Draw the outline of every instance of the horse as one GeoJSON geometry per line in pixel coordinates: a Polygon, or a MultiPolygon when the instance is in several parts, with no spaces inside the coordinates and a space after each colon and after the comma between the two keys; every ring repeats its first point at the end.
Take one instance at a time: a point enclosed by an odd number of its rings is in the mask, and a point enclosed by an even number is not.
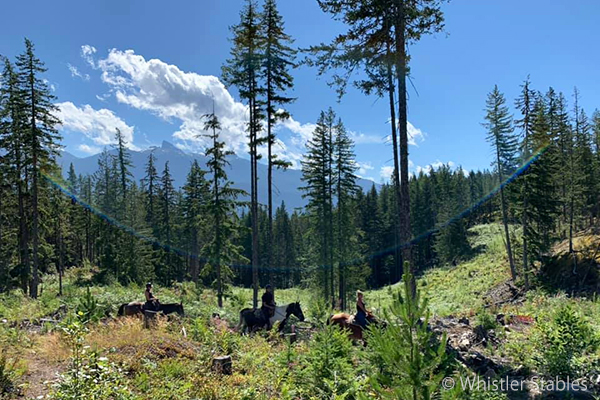
{"type": "MultiPolygon", "coordinates": [[[[141,302],[131,302],[123,304],[119,307],[118,314],[120,316],[143,315],[145,308],[144,306],[145,304],[141,302]]],[[[182,303],[173,303],[159,304],[158,310],[153,310],[151,311],[161,312],[166,315],[173,313],[176,313],[181,316],[185,315],[182,303]]]]}
{"type": "Polygon", "coordinates": [[[132,302],[128,303],[125,303],[120,306],[118,310],[118,314],[119,316],[123,316],[142,315],[143,313],[143,309],[144,303],[140,302],[132,302]]]}
{"type": "Polygon", "coordinates": [[[159,306],[159,310],[157,311],[161,312],[166,315],[173,313],[176,313],[181,316],[184,316],[184,311],[182,303],[172,303],[162,304],[162,302],[159,306]]]}
{"type": "MultiPolygon", "coordinates": [[[[247,331],[253,332],[259,329],[265,328],[266,322],[260,309],[246,308],[240,311],[240,320],[236,329],[243,333],[247,331]]],[[[276,322],[280,322],[279,331],[282,331],[286,322],[290,315],[294,315],[301,321],[305,320],[299,301],[281,306],[276,306],[274,314],[269,321],[272,327],[276,322]]]]}
{"type": "MultiPolygon", "coordinates": [[[[365,338],[363,334],[364,328],[355,322],[355,316],[347,313],[338,313],[330,316],[327,322],[330,325],[336,325],[345,330],[349,333],[349,337],[354,341],[362,341],[365,346],[366,344],[365,338]]],[[[367,318],[368,324],[379,325],[385,327],[386,325],[385,321],[381,321],[376,318],[372,313],[368,313],[367,318]]]]}

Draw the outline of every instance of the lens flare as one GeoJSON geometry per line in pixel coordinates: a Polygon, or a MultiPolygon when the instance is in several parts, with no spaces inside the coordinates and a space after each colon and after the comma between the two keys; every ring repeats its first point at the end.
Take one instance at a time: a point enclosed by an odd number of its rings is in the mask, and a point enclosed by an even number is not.
{"type": "MultiPolygon", "coordinates": [[[[392,254],[398,249],[404,249],[432,236],[453,223],[468,216],[474,211],[491,199],[503,188],[508,185],[529,169],[532,164],[540,158],[550,145],[548,145],[537,150],[518,168],[507,178],[490,192],[461,212],[434,228],[418,235],[408,242],[384,249],[376,253],[344,262],[348,266],[362,263],[383,255],[392,254]]],[[[143,233],[121,222],[104,212],[100,208],[88,203],[71,191],[62,178],[42,172],[42,177],[70,199],[72,203],[82,207],[113,226],[143,241],[167,251],[171,251],[183,257],[197,259],[200,263],[209,262],[210,260],[197,254],[192,253],[183,249],[162,243],[152,236],[143,233]]],[[[284,271],[291,271],[301,269],[284,266],[272,267],[260,266],[261,270],[284,271]]],[[[230,264],[229,266],[236,269],[251,268],[250,264],[230,264]]],[[[319,266],[324,269],[333,267],[328,265],[319,266]]]]}

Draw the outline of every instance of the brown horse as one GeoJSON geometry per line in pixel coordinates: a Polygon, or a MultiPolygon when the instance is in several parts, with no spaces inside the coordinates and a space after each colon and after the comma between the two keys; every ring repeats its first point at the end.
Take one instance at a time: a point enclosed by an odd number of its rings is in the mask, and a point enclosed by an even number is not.
{"type": "MultiPolygon", "coordinates": [[[[349,333],[349,337],[354,341],[362,341],[366,346],[366,342],[363,333],[364,329],[360,325],[355,322],[355,316],[347,313],[338,313],[330,316],[327,324],[336,325],[345,330],[349,333]]],[[[385,326],[384,322],[378,320],[373,314],[369,312],[367,316],[367,321],[372,324],[382,324],[385,326]]]]}
{"type": "Polygon", "coordinates": [[[120,306],[118,310],[118,314],[119,316],[123,316],[142,315],[143,313],[143,307],[144,303],[140,302],[132,302],[128,303],[125,303],[120,306]]]}

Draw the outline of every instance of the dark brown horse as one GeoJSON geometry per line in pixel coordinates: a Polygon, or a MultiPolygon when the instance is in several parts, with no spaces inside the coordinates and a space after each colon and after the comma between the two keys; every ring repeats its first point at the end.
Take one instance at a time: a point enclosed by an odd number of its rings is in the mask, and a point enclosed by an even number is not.
{"type": "MultiPolygon", "coordinates": [[[[122,304],[119,308],[118,315],[121,316],[143,315],[144,311],[144,303],[140,302],[133,302],[122,304]]],[[[172,303],[170,304],[159,304],[158,310],[155,312],[161,312],[166,315],[173,313],[183,316],[184,315],[184,311],[182,303],[172,303]]]]}

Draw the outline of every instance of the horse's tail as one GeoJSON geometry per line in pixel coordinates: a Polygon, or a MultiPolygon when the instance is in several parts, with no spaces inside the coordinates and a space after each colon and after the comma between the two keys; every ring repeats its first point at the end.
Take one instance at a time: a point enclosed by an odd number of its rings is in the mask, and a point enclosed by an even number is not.
{"type": "Polygon", "coordinates": [[[124,314],[124,309],[126,305],[127,304],[123,304],[119,307],[118,312],[118,316],[123,316],[124,314]]]}

